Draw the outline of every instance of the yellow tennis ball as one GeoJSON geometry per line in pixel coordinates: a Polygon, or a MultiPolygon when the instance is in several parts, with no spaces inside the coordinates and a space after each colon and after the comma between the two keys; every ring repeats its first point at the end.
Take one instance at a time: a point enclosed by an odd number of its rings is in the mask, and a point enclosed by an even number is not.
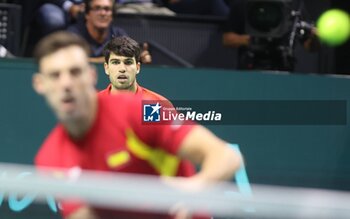
{"type": "Polygon", "coordinates": [[[318,35],[321,41],[329,45],[330,46],[335,46],[340,45],[346,42],[348,39],[350,35],[350,17],[348,13],[342,10],[338,9],[330,9],[323,13],[319,18],[317,22],[317,27],[318,35]]]}

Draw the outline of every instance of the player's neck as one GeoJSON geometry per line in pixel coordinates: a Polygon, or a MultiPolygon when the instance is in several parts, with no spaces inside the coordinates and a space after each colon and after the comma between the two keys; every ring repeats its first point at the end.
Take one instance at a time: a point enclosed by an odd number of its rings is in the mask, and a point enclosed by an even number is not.
{"type": "Polygon", "coordinates": [[[73,120],[62,121],[62,123],[71,138],[77,140],[82,139],[89,131],[93,125],[94,122],[97,115],[98,105],[98,101],[97,96],[95,93],[94,95],[90,100],[88,104],[88,108],[87,106],[82,113],[82,116],[73,120]]]}
{"type": "Polygon", "coordinates": [[[136,81],[135,82],[135,83],[127,89],[118,89],[112,85],[111,88],[110,93],[112,94],[116,94],[122,92],[129,92],[136,93],[138,88],[136,81]]]}

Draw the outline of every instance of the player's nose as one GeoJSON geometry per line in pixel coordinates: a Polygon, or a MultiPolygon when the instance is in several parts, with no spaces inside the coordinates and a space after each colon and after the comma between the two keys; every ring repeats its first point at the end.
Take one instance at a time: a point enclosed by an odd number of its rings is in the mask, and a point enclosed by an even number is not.
{"type": "Polygon", "coordinates": [[[119,72],[124,73],[126,72],[126,67],[124,63],[121,63],[119,67],[119,72]]]}
{"type": "Polygon", "coordinates": [[[60,81],[59,81],[62,87],[64,88],[68,88],[72,86],[73,79],[71,75],[68,73],[63,73],[65,74],[61,74],[60,81]]]}

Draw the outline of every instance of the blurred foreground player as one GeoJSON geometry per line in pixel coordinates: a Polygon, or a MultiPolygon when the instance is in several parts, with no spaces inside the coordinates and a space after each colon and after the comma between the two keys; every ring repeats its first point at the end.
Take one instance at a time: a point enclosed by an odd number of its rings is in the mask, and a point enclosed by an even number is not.
{"type": "MultiPolygon", "coordinates": [[[[228,147],[226,143],[201,126],[197,125],[146,125],[141,123],[141,101],[137,96],[125,93],[117,95],[98,96],[95,87],[97,76],[95,69],[90,66],[88,61],[89,53],[89,46],[80,37],[64,32],[57,32],[46,37],[37,46],[35,54],[39,67],[39,72],[33,76],[33,87],[38,94],[43,95],[59,120],[59,124],[51,132],[40,149],[35,159],[36,166],[72,168],[156,175],[160,175],[162,171],[170,171],[176,161],[172,158],[179,157],[190,160],[201,165],[201,170],[195,175],[186,179],[184,187],[195,188],[214,182],[231,178],[240,165],[241,157],[228,147]],[[147,148],[147,155],[142,158],[135,156],[140,146],[147,148]],[[152,152],[162,156],[153,156],[152,152]],[[121,155],[125,159],[118,159],[121,155]]],[[[169,218],[168,215],[153,214],[140,211],[134,212],[122,210],[110,210],[95,208],[86,204],[62,200],[62,213],[65,218],[169,218]]],[[[176,216],[183,216],[181,212],[176,216]]]]}

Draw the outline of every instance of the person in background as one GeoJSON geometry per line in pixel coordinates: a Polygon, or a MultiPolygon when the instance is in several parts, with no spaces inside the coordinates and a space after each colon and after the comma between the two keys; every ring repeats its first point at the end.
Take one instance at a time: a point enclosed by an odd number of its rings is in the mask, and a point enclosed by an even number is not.
{"type": "Polygon", "coordinates": [[[32,56],[33,51],[34,47],[39,40],[46,35],[59,30],[63,30],[76,21],[80,13],[84,12],[84,4],[82,0],[34,0],[32,1],[21,1],[17,2],[22,6],[22,31],[23,35],[28,37],[22,40],[26,40],[24,55],[27,56],[32,56]]]}
{"type": "Polygon", "coordinates": [[[84,13],[84,4],[82,0],[43,0],[37,12],[38,13],[37,17],[36,22],[40,23],[43,29],[45,35],[53,32],[58,30],[62,30],[66,28],[70,24],[74,23],[78,17],[80,13],[84,13]]]}
{"type": "MultiPolygon", "coordinates": [[[[69,26],[67,30],[71,32],[79,35],[83,37],[89,44],[91,48],[92,52],[90,60],[93,62],[104,62],[103,51],[104,46],[114,37],[124,36],[128,34],[123,29],[112,24],[114,11],[114,0],[85,0],[85,11],[84,18],[79,20],[76,24],[69,26]]],[[[152,58],[148,50],[148,44],[144,42],[141,57],[142,63],[152,63],[152,58]]]]}

